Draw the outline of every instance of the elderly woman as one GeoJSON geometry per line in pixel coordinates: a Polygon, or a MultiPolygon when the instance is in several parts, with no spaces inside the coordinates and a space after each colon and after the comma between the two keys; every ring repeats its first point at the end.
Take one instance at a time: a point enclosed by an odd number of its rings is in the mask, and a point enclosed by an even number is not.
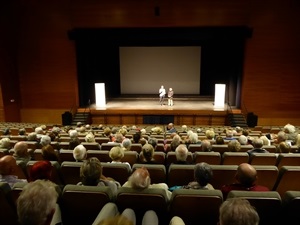
{"type": "Polygon", "coordinates": [[[127,162],[123,162],[121,161],[124,156],[124,148],[123,148],[119,146],[116,146],[112,148],[111,149],[109,152],[109,156],[111,159],[112,160],[111,163],[122,163],[127,164],[130,169],[131,169],[131,167],[129,163],[127,162]]]}
{"type": "Polygon", "coordinates": [[[144,146],[143,144],[142,150],[140,154],[140,163],[149,164],[155,164],[157,163],[154,158],[153,155],[154,157],[154,149],[152,145],[150,144],[145,144],[144,146]]]}

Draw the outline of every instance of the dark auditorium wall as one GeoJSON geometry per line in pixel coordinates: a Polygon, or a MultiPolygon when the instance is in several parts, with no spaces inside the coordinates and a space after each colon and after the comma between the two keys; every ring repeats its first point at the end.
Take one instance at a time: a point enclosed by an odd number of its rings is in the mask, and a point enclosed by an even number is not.
{"type": "Polygon", "coordinates": [[[77,77],[76,56],[74,42],[68,39],[68,31],[77,28],[113,28],[146,27],[194,27],[217,26],[247,26],[253,29],[252,37],[247,40],[246,46],[241,94],[241,105],[244,113],[253,112],[258,116],[258,125],[283,125],[289,122],[295,125],[300,125],[300,90],[298,92],[300,52],[300,31],[299,20],[300,4],[298,0],[264,0],[213,0],[200,1],[184,0],[147,0],[141,1],[131,0],[99,1],[91,0],[29,1],[12,0],[2,3],[0,17],[1,34],[0,39],[0,80],[1,84],[0,105],[0,121],[61,123],[61,113],[77,106],[79,101],[77,77]],[[160,15],[155,15],[154,7],[159,7],[160,15]]]}

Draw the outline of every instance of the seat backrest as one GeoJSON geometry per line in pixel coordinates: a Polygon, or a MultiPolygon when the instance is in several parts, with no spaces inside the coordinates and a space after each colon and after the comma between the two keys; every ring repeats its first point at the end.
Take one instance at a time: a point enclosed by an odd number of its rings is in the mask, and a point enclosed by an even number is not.
{"type": "Polygon", "coordinates": [[[270,153],[276,153],[276,146],[272,145],[263,145],[262,148],[266,150],[270,153]]]}
{"type": "Polygon", "coordinates": [[[59,152],[59,158],[61,162],[66,161],[76,161],[73,155],[73,150],[71,150],[61,149],[59,152]]]}
{"type": "Polygon", "coordinates": [[[86,149],[87,150],[99,150],[101,149],[101,145],[97,142],[81,142],[81,143],[86,149]]]}
{"type": "Polygon", "coordinates": [[[69,142],[64,142],[60,141],[62,142],[58,142],[60,150],[61,149],[71,150],[69,148],[69,142]]]}
{"type": "Polygon", "coordinates": [[[18,167],[16,167],[15,175],[20,179],[28,179],[29,175],[29,173],[27,171],[27,167],[26,162],[25,162],[21,160],[16,160],[16,163],[18,167]]]}
{"type": "MultiPolygon", "coordinates": [[[[164,164],[169,165],[177,161],[175,152],[168,152],[166,155],[166,163],[164,164]]],[[[190,152],[188,152],[187,158],[187,162],[191,164],[193,163],[193,154],[190,152]]]]}
{"type": "Polygon", "coordinates": [[[269,190],[272,190],[276,182],[279,172],[278,168],[274,165],[267,165],[269,166],[261,165],[253,165],[257,172],[257,179],[256,183],[260,185],[265,186],[269,188],[269,190]]]}
{"type": "Polygon", "coordinates": [[[167,173],[166,174],[166,169],[165,165],[159,164],[134,164],[132,168],[132,172],[136,171],[135,170],[135,169],[143,167],[147,168],[148,172],[149,170],[151,181],[151,183],[155,184],[156,183],[166,183],[167,173]]]}
{"type": "Polygon", "coordinates": [[[142,190],[135,190],[131,188],[127,187],[121,187],[118,191],[116,202],[120,212],[127,208],[131,208],[135,211],[137,219],[137,224],[141,224],[141,219],[144,214],[147,210],[154,210],[157,214],[161,224],[162,220],[164,220],[168,210],[168,200],[166,192],[164,189],[154,188],[149,188],[142,190]]]}
{"type": "Polygon", "coordinates": [[[135,152],[140,153],[142,149],[142,144],[140,143],[132,143],[131,146],[130,150],[133,151],[137,151],[135,152]]]}
{"type": "Polygon", "coordinates": [[[278,192],[274,191],[261,192],[247,191],[230,191],[226,199],[231,198],[237,197],[244,198],[248,200],[252,206],[254,206],[259,215],[260,219],[260,225],[279,224],[278,221],[280,218],[281,213],[282,215],[281,208],[281,198],[278,192]]]}
{"type": "Polygon", "coordinates": [[[8,183],[6,182],[0,182],[0,204],[1,208],[0,212],[1,224],[14,225],[18,225],[18,221],[16,209],[11,195],[11,189],[8,183]]]}
{"type": "Polygon", "coordinates": [[[300,184],[299,180],[300,174],[300,166],[282,166],[279,170],[279,174],[277,178],[276,182],[273,188],[273,191],[277,191],[280,195],[281,196],[283,196],[286,191],[300,191],[300,184]]]}
{"type": "Polygon", "coordinates": [[[196,152],[202,151],[202,147],[201,144],[189,144],[188,149],[188,151],[193,153],[196,152]]]}
{"type": "Polygon", "coordinates": [[[240,165],[242,163],[248,163],[249,159],[249,154],[246,152],[224,152],[222,156],[222,165],[240,165]]]}
{"type": "Polygon", "coordinates": [[[138,152],[134,151],[125,151],[124,153],[124,157],[120,160],[123,162],[128,162],[132,167],[133,165],[133,164],[137,163],[139,159],[139,155],[138,152]]]}
{"type": "Polygon", "coordinates": [[[282,215],[285,215],[283,216],[282,217],[281,224],[290,225],[298,225],[300,220],[299,207],[300,209],[300,191],[286,191],[283,197],[282,198],[282,206],[283,210],[282,215]]]}
{"type": "Polygon", "coordinates": [[[110,157],[109,156],[109,151],[107,150],[87,150],[87,158],[95,157],[99,159],[101,163],[102,162],[110,162],[112,161],[110,157]]]}
{"type": "Polygon", "coordinates": [[[250,144],[246,145],[241,145],[240,152],[247,152],[249,150],[253,149],[253,146],[250,144]]]}
{"type": "Polygon", "coordinates": [[[195,165],[184,165],[176,164],[172,164],[169,166],[168,173],[168,177],[167,175],[168,180],[167,183],[169,187],[177,186],[186,185],[190,182],[194,180],[194,169],[195,165]]]}
{"type": "Polygon", "coordinates": [[[78,224],[92,224],[95,219],[102,208],[105,204],[113,200],[113,195],[110,187],[104,186],[89,186],[71,185],[69,184],[64,187],[62,195],[61,203],[62,219],[63,224],[69,225],[78,224]]]}
{"type": "Polygon", "coordinates": [[[195,152],[193,155],[195,164],[196,163],[205,162],[211,165],[220,165],[221,163],[221,154],[218,152],[195,152]]]}
{"type": "Polygon", "coordinates": [[[112,147],[119,146],[121,145],[119,143],[102,143],[101,146],[101,150],[110,150],[112,147]]]}
{"type": "Polygon", "coordinates": [[[175,216],[179,216],[187,224],[195,225],[198,224],[212,225],[216,225],[219,219],[219,208],[223,201],[223,196],[221,190],[193,190],[181,189],[177,189],[172,192],[172,195],[170,205],[170,213],[171,217],[175,216]]]}
{"type": "Polygon", "coordinates": [[[161,164],[165,164],[166,154],[163,152],[159,152],[155,151],[153,155],[154,160],[155,158],[156,163],[161,164]]]}
{"type": "Polygon", "coordinates": [[[211,151],[218,152],[222,155],[223,153],[228,151],[228,145],[226,144],[219,145],[217,144],[213,144],[212,147],[211,151]]]}
{"type": "Polygon", "coordinates": [[[128,179],[128,178],[131,174],[131,169],[129,165],[124,163],[101,163],[103,170],[102,168],[102,172],[105,177],[109,177],[114,179],[114,180],[119,182],[122,186],[128,179]]]}
{"type": "Polygon", "coordinates": [[[64,161],[61,165],[61,173],[63,182],[65,185],[70,184],[76,184],[81,181],[80,174],[80,168],[83,163],[84,162],[73,162],[64,161]]]}
{"type": "Polygon", "coordinates": [[[255,165],[276,165],[277,157],[275,153],[252,153],[249,159],[250,164],[255,165]]]}
{"type": "Polygon", "coordinates": [[[162,143],[157,143],[157,145],[155,149],[156,152],[160,151],[161,152],[165,152],[164,144],[162,143]]]}
{"type": "Polygon", "coordinates": [[[226,184],[229,184],[235,182],[235,176],[238,166],[236,165],[211,165],[213,172],[213,177],[211,181],[210,180],[210,184],[212,184],[215,189],[221,189],[222,186],[226,184]]]}
{"type": "Polygon", "coordinates": [[[101,145],[104,143],[108,143],[110,141],[108,137],[95,137],[95,141],[99,143],[101,145]]]}
{"type": "Polygon", "coordinates": [[[276,166],[277,164],[278,169],[279,169],[283,166],[300,166],[300,154],[294,154],[284,153],[280,153],[278,156],[276,166]]]}
{"type": "Polygon", "coordinates": [[[33,156],[34,160],[39,161],[39,160],[43,160],[43,158],[42,149],[35,149],[33,153],[33,156]]]}

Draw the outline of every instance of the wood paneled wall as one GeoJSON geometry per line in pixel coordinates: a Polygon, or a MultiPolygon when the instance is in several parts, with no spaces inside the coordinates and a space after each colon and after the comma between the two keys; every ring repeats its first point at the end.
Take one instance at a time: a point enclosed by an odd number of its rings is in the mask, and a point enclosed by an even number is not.
{"type": "Polygon", "coordinates": [[[300,31],[299,20],[300,4],[298,0],[283,1],[279,0],[228,0],[202,1],[180,0],[149,0],[141,1],[131,0],[99,1],[91,0],[31,1],[12,0],[3,2],[0,26],[6,31],[1,35],[0,49],[6,49],[4,53],[0,53],[0,61],[5,62],[9,59],[10,63],[1,64],[0,68],[3,102],[3,106],[0,110],[6,114],[12,113],[4,110],[9,105],[9,96],[18,91],[19,102],[17,106],[20,114],[13,117],[21,122],[39,122],[42,117],[53,123],[61,123],[61,112],[69,109],[78,105],[78,96],[75,47],[73,42],[68,39],[67,32],[73,28],[106,27],[152,27],[233,26],[240,25],[253,27],[253,37],[248,39],[245,55],[243,81],[241,95],[243,112],[253,112],[258,115],[260,125],[283,125],[289,122],[300,126],[300,92],[298,92],[300,51],[300,31]],[[19,83],[11,88],[6,88],[4,95],[3,82],[3,76],[11,78],[13,84],[19,83]],[[159,7],[159,16],[155,14],[155,7],[159,7]]]}

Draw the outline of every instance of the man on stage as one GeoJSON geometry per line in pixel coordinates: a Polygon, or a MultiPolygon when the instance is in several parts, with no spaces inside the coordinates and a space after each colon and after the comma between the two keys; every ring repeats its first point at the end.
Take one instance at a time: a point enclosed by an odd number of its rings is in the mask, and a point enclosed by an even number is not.
{"type": "Polygon", "coordinates": [[[166,92],[166,91],[163,85],[162,85],[160,89],[159,90],[160,104],[163,105],[164,103],[164,99],[166,92]]]}
{"type": "Polygon", "coordinates": [[[169,88],[168,95],[168,106],[173,106],[173,96],[174,92],[172,88],[169,88]]]}

